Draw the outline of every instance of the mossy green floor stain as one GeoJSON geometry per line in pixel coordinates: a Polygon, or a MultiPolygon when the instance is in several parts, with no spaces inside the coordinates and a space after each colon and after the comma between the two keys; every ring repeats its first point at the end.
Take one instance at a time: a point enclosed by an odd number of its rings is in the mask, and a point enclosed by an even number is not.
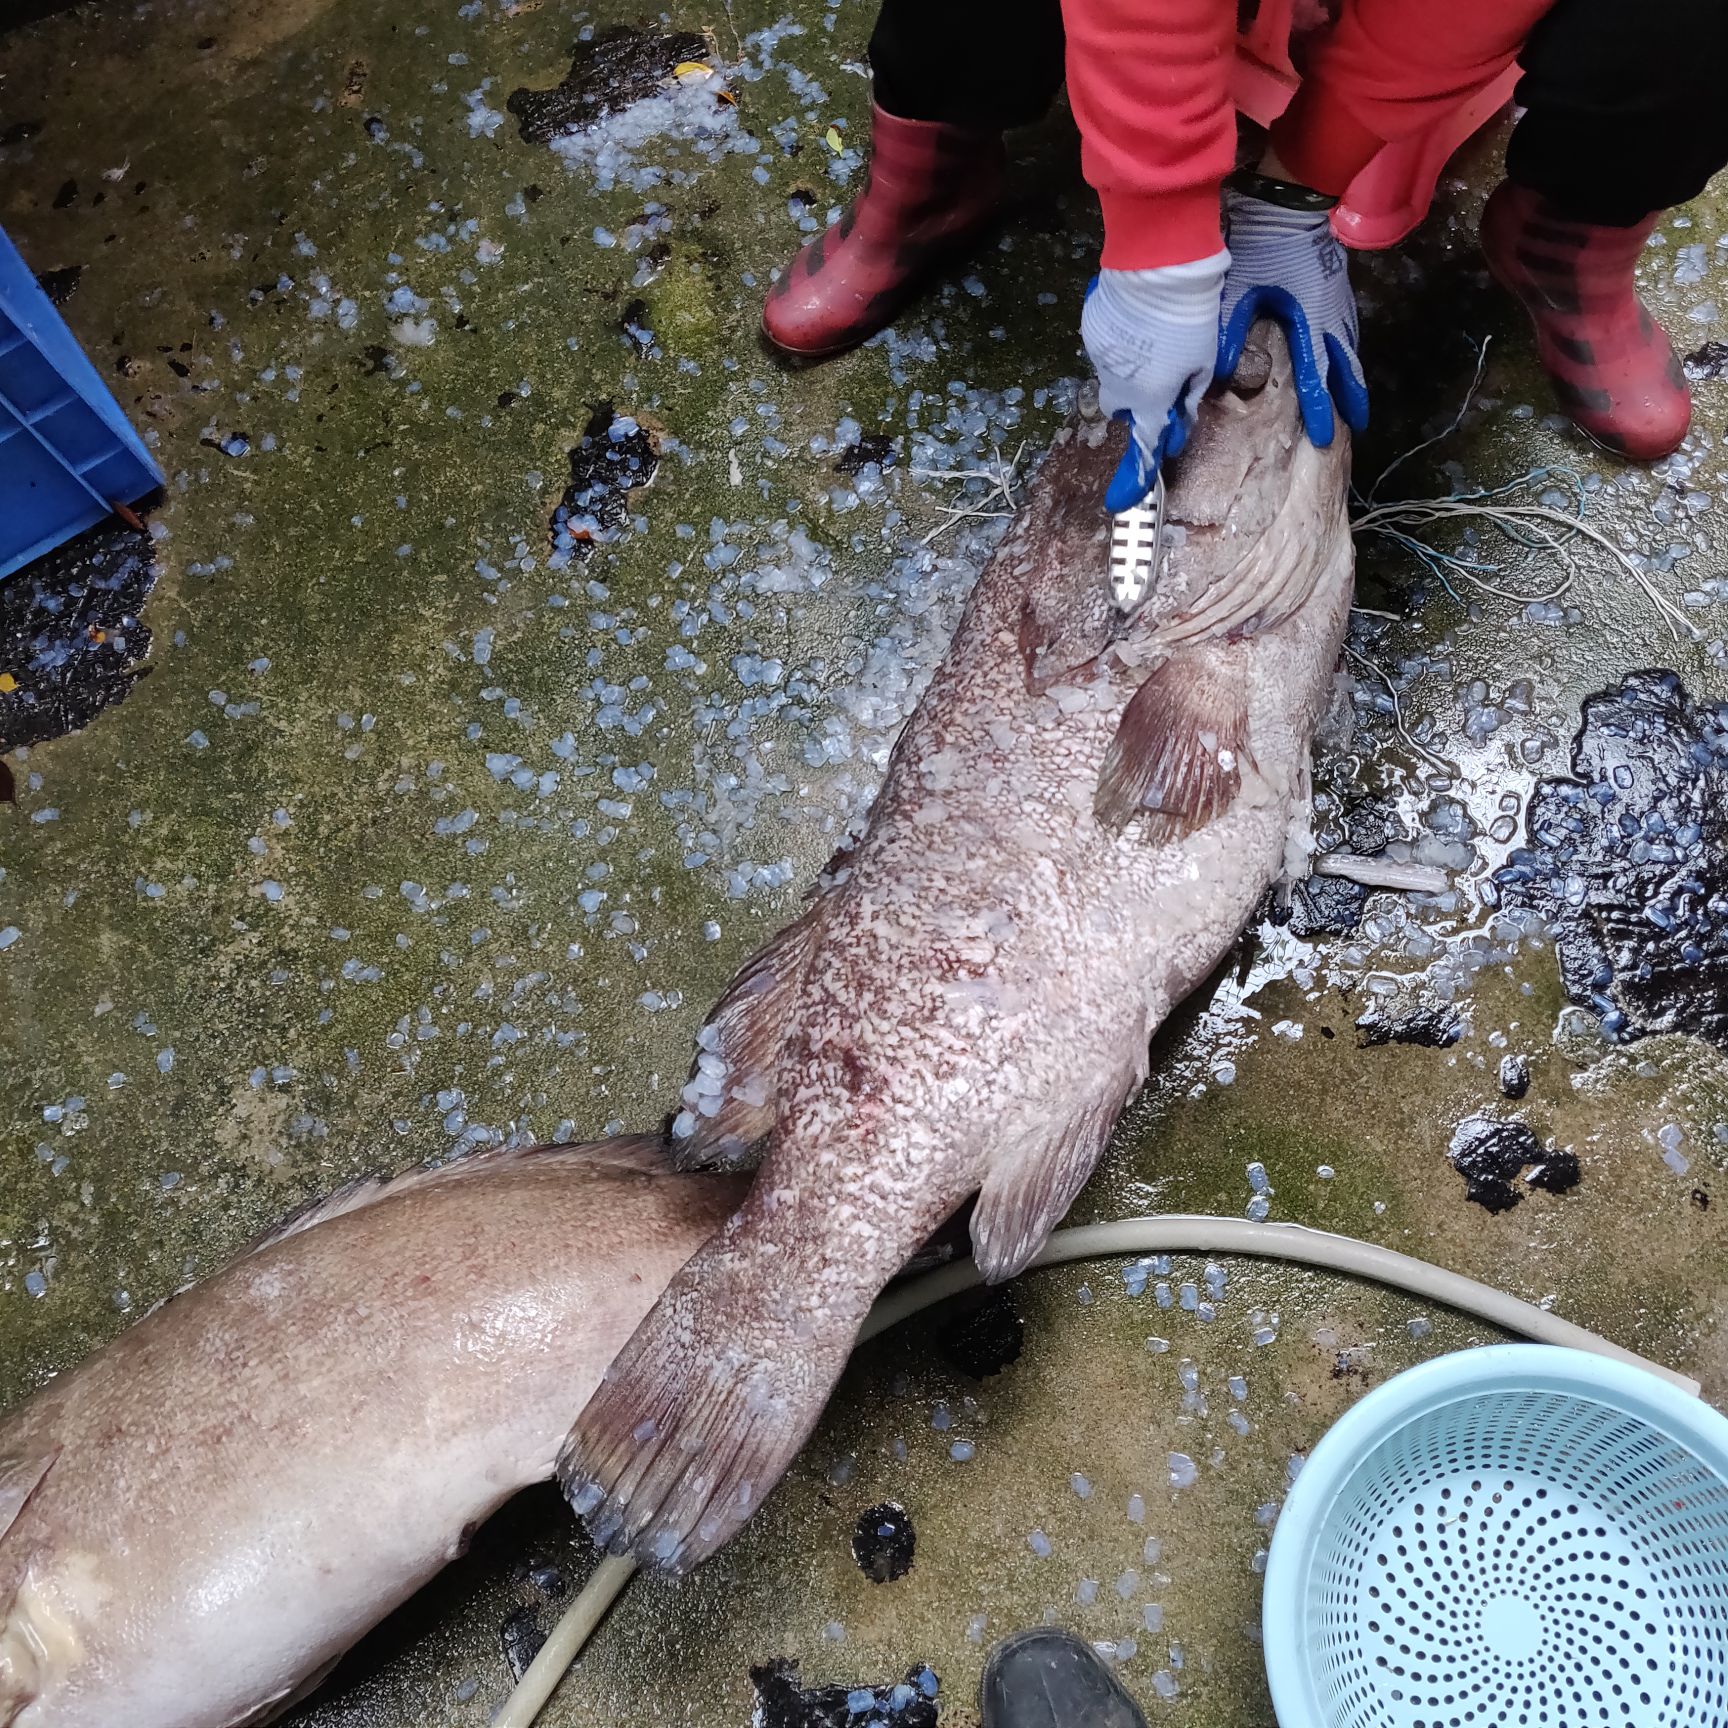
{"type": "MultiPolygon", "coordinates": [[[[86,731],[14,756],[21,798],[0,822],[0,1122],[0,1398],[23,1394],[312,1192],[497,1138],[649,1126],[675,1106],[695,1024],[736,966],[782,922],[864,803],[986,545],[985,488],[922,475],[1035,454],[1071,401],[1077,305],[1098,241],[1065,116],[1013,140],[1016,203],[1003,229],[883,342],[821,369],[783,372],[757,344],[769,271],[859,185],[869,7],[737,0],[663,20],[704,34],[736,109],[703,120],[755,151],[649,138],[610,185],[520,137],[508,95],[560,82],[582,30],[640,19],[561,4],[371,8],[192,2],[70,12],[0,38],[9,108],[41,126],[0,151],[0,219],[39,269],[84,266],[65,313],[164,463],[150,675],[86,731]],[[629,494],[617,539],[559,565],[550,532],[574,448],[603,402],[658,442],[654,484],[629,494]],[[891,463],[848,474],[845,446],[888,437],[891,463]]],[[[1564,772],[1580,699],[1640,665],[1674,666],[1696,696],[1723,696],[1723,381],[1700,382],[1694,442],[1659,473],[1622,470],[1557,424],[1520,320],[1489,287],[1471,238],[1498,142],[1473,145],[1422,238],[1356,266],[1376,397],[1362,480],[1454,419],[1490,340],[1474,404],[1456,431],[1390,476],[1381,497],[1470,491],[1544,466],[1572,470],[1593,514],[1697,626],[1677,640],[1625,572],[1591,551],[1556,602],[1552,558],[1481,535],[1500,596],[1365,540],[1356,651],[1356,721],[1321,752],[1322,817],[1374,796],[1458,879],[1453,900],[1372,899],[1360,930],[1308,942],[1263,925],[1158,1041],[1153,1080],[1075,1216],[1250,1208],[1361,1235],[1495,1281],[1728,1388],[1722,1294],[1728,1069],[1681,1037],[1612,1048],[1565,998],[1541,933],[1498,926],[1483,889],[1516,844],[1534,777],[1564,772]],[[1488,1216],[1445,1155],[1457,1120],[1502,1109],[1581,1161],[1580,1187],[1488,1216]],[[1355,1022],[1378,1006],[1453,998],[1466,1030],[1453,1047],[1361,1046],[1355,1022]],[[1529,1094],[1499,1097],[1504,1053],[1529,1057],[1529,1094]]],[[[1400,1298],[1314,1273],[1229,1262],[1209,1320],[1205,1262],[1180,1260],[1133,1291],[1114,1265],[1026,1279],[1023,1357],[983,1383],[944,1364],[933,1323],[914,1322],[864,1352],[802,1462],[739,1542],[690,1581],[638,1584],[549,1712],[550,1722],[746,1722],[751,1661],[797,1657],[805,1681],[882,1682],[925,1660],[941,1675],[943,1721],[967,1724],[987,1643],[1047,1614],[1111,1646],[1156,1720],[1269,1724],[1255,1634],[1260,1556],[1295,1462],[1368,1384],[1484,1333],[1400,1298]],[[859,1511],[893,1497],[919,1529],[913,1570],[875,1585],[848,1552],[859,1511]]],[[[526,1601],[547,1625],[559,1606],[524,1577],[530,1555],[588,1563],[551,1491],[523,1499],[440,1584],[372,1640],[298,1720],[316,1724],[482,1723],[509,1686],[499,1626],[526,1601]]],[[[1726,212],[1715,195],[1664,224],[1646,286],[1684,350],[1719,335],[1726,212]]]]}

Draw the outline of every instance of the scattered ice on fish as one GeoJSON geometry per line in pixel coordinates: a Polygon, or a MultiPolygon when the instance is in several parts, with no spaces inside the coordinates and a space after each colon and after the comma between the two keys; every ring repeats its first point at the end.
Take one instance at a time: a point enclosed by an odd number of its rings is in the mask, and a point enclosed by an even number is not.
{"type": "Polygon", "coordinates": [[[1194,1460],[1185,1453],[1173,1451],[1168,1454],[1168,1473],[1170,1485],[1173,1489],[1180,1490],[1192,1486],[1198,1477],[1198,1468],[1194,1460]]]}

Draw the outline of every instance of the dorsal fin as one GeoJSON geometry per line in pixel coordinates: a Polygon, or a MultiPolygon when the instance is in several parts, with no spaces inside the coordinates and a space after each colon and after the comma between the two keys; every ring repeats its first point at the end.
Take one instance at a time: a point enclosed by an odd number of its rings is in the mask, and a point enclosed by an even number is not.
{"type": "Polygon", "coordinates": [[[665,1138],[654,1134],[626,1134],[591,1143],[495,1147],[476,1150],[446,1164],[417,1167],[396,1175],[374,1174],[352,1179],[328,1195],[311,1199],[249,1243],[242,1253],[257,1253],[307,1229],[412,1189],[492,1171],[509,1162],[557,1161],[588,1168],[658,1176],[674,1173],[665,1138]]]}
{"type": "Polygon", "coordinates": [[[683,1094],[685,1108],[674,1129],[674,1156],[680,1168],[745,1168],[755,1147],[770,1131],[776,1118],[778,1061],[792,1027],[792,1011],[812,952],[820,936],[827,899],[823,894],[748,961],[716,1005],[698,1037],[698,1053],[683,1094]]]}

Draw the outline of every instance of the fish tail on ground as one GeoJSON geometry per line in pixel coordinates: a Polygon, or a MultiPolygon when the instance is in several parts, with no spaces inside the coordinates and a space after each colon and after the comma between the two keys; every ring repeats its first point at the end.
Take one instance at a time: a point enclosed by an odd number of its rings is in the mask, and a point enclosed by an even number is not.
{"type": "Polygon", "coordinates": [[[560,1484],[597,1543],[661,1571],[680,1573],[701,1562],[735,1534],[772,1490],[815,1426],[875,1296],[926,1239],[946,1208],[920,1209],[846,1236],[845,1260],[812,1260],[810,1245],[833,1247],[833,1232],[796,1207],[754,1204],[766,1178],[761,1175],[746,1207],[686,1264],[613,1362],[569,1433],[557,1461],[560,1484]]]}
{"type": "Polygon", "coordinates": [[[598,1544],[666,1572],[681,1572],[703,1560],[741,1527],[791,1462],[811,1430],[850,1351],[857,1321],[825,1315],[818,1335],[800,1339],[778,1322],[762,1326],[763,1306],[692,1285],[686,1277],[669,1290],[626,1345],[574,1425],[560,1455],[558,1470],[563,1489],[598,1544]]]}

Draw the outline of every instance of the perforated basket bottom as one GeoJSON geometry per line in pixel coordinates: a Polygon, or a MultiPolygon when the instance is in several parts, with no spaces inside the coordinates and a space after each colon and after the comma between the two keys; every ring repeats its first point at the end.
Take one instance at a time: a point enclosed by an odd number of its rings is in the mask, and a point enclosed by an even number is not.
{"type": "Polygon", "coordinates": [[[1728,1486],[1684,1448],[1635,1417],[1582,1397],[1546,1391],[1488,1393],[1433,1410],[1383,1442],[1360,1466],[1326,1520],[1310,1575],[1305,1643],[1329,1728],[1592,1728],[1598,1724],[1714,1728],[1728,1724],[1728,1486]]]}

